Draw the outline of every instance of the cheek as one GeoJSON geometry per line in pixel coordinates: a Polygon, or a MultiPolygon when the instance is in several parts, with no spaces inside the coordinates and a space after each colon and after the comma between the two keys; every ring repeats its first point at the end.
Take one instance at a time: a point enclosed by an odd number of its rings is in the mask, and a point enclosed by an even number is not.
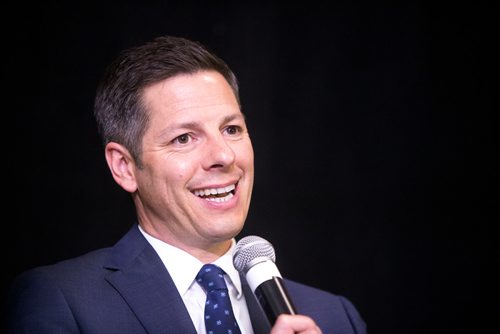
{"type": "Polygon", "coordinates": [[[174,162],[167,165],[169,167],[167,167],[170,171],[167,170],[167,174],[168,173],[178,181],[184,181],[192,176],[194,172],[195,168],[195,164],[194,164],[188,159],[178,159],[180,160],[174,162]]]}
{"type": "Polygon", "coordinates": [[[243,146],[239,148],[238,157],[239,157],[239,161],[247,167],[253,170],[254,159],[254,155],[253,148],[250,142],[245,145],[241,145],[243,146]]]}

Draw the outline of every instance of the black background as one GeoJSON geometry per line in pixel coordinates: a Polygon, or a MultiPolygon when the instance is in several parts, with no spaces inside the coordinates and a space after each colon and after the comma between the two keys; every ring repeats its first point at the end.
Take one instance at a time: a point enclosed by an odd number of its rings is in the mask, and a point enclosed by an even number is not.
{"type": "Polygon", "coordinates": [[[92,116],[95,87],[103,70],[121,49],[138,44],[164,33],[200,40],[227,61],[239,78],[243,110],[247,117],[255,150],[256,178],[251,212],[242,235],[257,234],[273,242],[282,275],[347,297],[355,304],[368,326],[369,333],[467,333],[492,332],[499,329],[491,269],[499,266],[494,223],[498,223],[497,156],[492,115],[494,48],[499,36],[492,30],[497,17],[492,7],[483,1],[465,4],[409,1],[345,1],[329,3],[300,2],[295,5],[274,2],[190,1],[122,1],[102,3],[46,1],[36,5],[6,6],[2,25],[3,117],[4,210],[3,239],[4,254],[3,297],[14,275],[34,266],[51,263],[115,243],[130,226],[135,214],[129,196],[114,183],[107,168],[92,116]]]}

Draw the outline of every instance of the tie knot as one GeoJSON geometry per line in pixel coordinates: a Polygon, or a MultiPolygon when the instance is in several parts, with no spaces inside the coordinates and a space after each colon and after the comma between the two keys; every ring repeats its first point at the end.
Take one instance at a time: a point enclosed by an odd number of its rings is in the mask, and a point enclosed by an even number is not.
{"type": "Polygon", "coordinates": [[[225,282],[224,277],[225,272],[221,268],[216,265],[212,264],[204,264],[196,276],[196,280],[202,287],[207,293],[213,290],[228,289],[225,282]]]}

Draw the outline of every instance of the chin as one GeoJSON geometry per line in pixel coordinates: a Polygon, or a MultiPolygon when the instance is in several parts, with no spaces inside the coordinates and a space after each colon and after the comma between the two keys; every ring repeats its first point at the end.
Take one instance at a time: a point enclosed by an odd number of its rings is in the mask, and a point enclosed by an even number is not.
{"type": "Polygon", "coordinates": [[[236,224],[232,223],[227,225],[222,224],[220,229],[216,229],[214,235],[217,235],[220,240],[223,241],[234,238],[234,237],[240,233],[243,227],[243,224],[236,224]]]}

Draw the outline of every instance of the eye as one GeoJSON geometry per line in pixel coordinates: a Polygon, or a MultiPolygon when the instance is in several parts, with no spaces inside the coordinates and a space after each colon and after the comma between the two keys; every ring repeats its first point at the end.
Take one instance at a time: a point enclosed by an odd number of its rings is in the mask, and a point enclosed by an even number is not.
{"type": "Polygon", "coordinates": [[[175,138],[172,142],[175,143],[181,144],[185,144],[189,143],[191,139],[190,135],[186,133],[187,134],[183,134],[175,138]]]}
{"type": "Polygon", "coordinates": [[[226,127],[225,131],[227,134],[232,136],[240,134],[242,132],[242,128],[239,126],[233,125],[226,127]]]}

